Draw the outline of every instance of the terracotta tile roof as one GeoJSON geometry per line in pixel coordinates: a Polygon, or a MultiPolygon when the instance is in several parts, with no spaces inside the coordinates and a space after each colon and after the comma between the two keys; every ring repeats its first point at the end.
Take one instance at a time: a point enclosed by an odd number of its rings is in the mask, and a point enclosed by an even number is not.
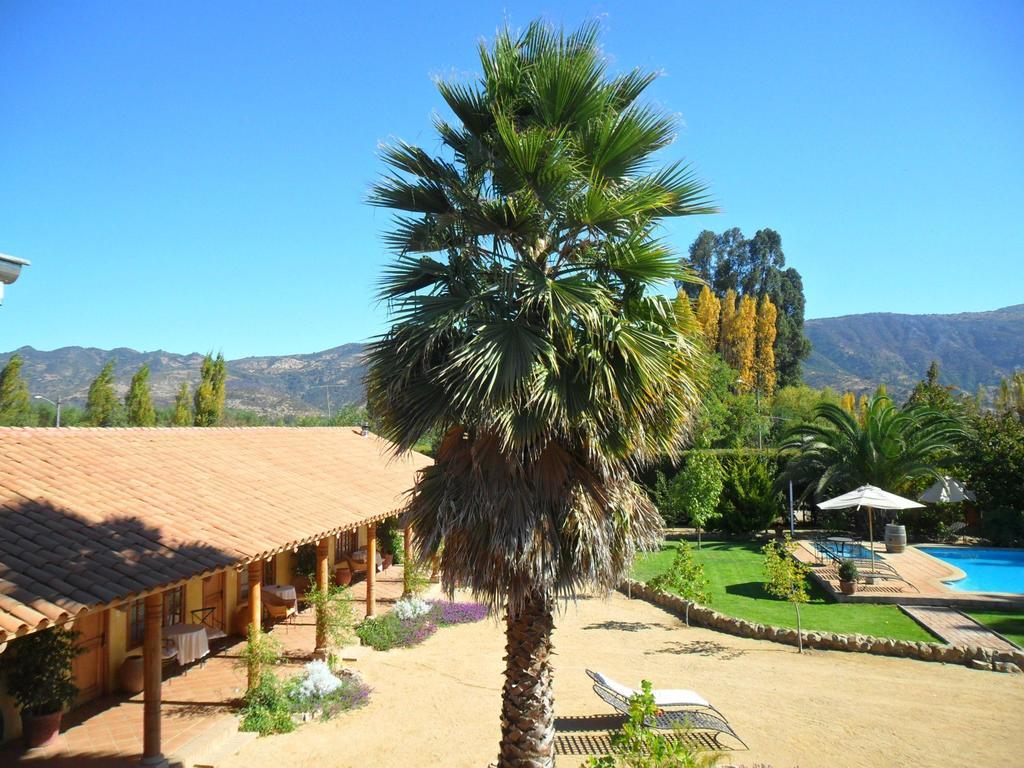
{"type": "Polygon", "coordinates": [[[393,514],[414,482],[417,471],[431,460],[419,454],[393,459],[386,441],[347,428],[44,429],[0,428],[0,644],[8,637],[61,622],[86,609],[127,599],[195,576],[270,555],[393,514]]]}

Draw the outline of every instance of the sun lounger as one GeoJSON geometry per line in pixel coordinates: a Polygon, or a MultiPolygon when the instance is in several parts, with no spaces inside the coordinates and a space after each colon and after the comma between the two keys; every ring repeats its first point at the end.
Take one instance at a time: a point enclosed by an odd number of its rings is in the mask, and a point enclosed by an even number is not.
{"type": "MultiPolygon", "coordinates": [[[[678,728],[713,731],[715,743],[724,746],[718,740],[721,733],[730,735],[746,748],[746,744],[735,732],[722,714],[705,699],[692,690],[680,689],[656,689],[652,691],[658,711],[656,716],[646,722],[647,726],[665,730],[678,728]]],[[[599,673],[586,670],[586,674],[594,681],[593,691],[604,701],[622,714],[628,716],[630,698],[640,692],[623,685],[599,673]]]]}

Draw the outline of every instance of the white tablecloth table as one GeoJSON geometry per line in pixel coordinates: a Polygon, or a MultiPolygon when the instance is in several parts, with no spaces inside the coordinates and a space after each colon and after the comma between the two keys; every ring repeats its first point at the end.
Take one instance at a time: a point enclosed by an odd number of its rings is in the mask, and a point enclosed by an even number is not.
{"type": "Polygon", "coordinates": [[[285,601],[289,601],[293,603],[297,603],[297,593],[295,587],[290,585],[272,584],[267,584],[261,588],[266,592],[273,593],[278,597],[285,601]]]}
{"type": "Polygon", "coordinates": [[[176,650],[178,664],[184,666],[208,655],[209,651],[208,637],[203,624],[187,624],[181,623],[168,626],[163,628],[163,636],[176,650]]]}
{"type": "MultiPolygon", "coordinates": [[[[349,554],[354,563],[365,564],[367,559],[367,550],[364,548],[360,548],[349,554]]],[[[381,571],[383,568],[383,564],[382,557],[379,551],[376,554],[376,571],[381,571]]]]}

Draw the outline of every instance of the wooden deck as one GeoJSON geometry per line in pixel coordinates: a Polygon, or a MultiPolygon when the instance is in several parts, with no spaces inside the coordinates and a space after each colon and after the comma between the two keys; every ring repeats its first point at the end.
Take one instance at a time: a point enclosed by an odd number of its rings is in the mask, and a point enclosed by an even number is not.
{"type": "MultiPolygon", "coordinates": [[[[858,602],[912,605],[953,606],[961,608],[998,609],[1024,609],[1024,595],[959,591],[949,587],[943,582],[960,578],[965,574],[958,569],[913,547],[908,547],[903,553],[886,553],[884,543],[875,542],[875,555],[894,568],[905,581],[887,580],[871,584],[859,583],[855,595],[845,595],[841,593],[836,565],[830,561],[820,562],[812,543],[808,541],[800,541],[796,551],[797,558],[810,566],[812,577],[839,602],[858,602]]],[[[869,547],[868,542],[862,542],[865,548],[869,547]]]]}

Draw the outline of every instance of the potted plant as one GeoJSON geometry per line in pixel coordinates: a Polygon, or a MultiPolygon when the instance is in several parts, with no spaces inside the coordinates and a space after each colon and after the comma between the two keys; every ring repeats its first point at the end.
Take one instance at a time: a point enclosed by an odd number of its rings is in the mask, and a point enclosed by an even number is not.
{"type": "Polygon", "coordinates": [[[349,586],[352,581],[352,573],[346,561],[335,566],[335,581],[337,586],[349,586]]]}
{"type": "Polygon", "coordinates": [[[859,572],[855,563],[852,560],[846,559],[839,564],[838,571],[841,592],[846,595],[851,595],[855,593],[859,572]]]}
{"type": "Polygon", "coordinates": [[[14,641],[3,658],[7,690],[21,709],[23,735],[27,748],[44,746],[59,734],[63,710],[73,704],[78,694],[72,667],[73,659],[84,650],[76,645],[77,633],[57,628],[31,634],[14,641]]]}

